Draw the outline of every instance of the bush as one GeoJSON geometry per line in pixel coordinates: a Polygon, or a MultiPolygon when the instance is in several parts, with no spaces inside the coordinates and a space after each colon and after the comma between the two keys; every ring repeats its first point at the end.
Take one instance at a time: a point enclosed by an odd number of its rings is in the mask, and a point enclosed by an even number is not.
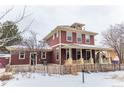
{"type": "Polygon", "coordinates": [[[12,74],[4,74],[0,76],[0,80],[3,81],[12,79],[12,74]]]}

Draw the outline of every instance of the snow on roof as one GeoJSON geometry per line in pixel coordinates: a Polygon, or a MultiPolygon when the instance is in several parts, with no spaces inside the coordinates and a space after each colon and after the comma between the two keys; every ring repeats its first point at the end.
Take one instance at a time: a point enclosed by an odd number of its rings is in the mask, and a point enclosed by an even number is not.
{"type": "MultiPolygon", "coordinates": [[[[15,45],[7,47],[8,50],[12,50],[23,49],[28,49],[28,47],[24,45],[15,45]]],[[[52,50],[52,49],[46,42],[44,46],[42,49],[48,50],[46,49],[51,50],[52,50]]],[[[40,48],[39,47],[39,49],[40,49],[40,48]]]]}
{"type": "Polygon", "coordinates": [[[77,48],[81,49],[79,48],[85,49],[89,49],[102,50],[112,50],[112,48],[104,47],[103,46],[91,45],[79,44],[66,44],[61,48],[77,48]]]}
{"type": "Polygon", "coordinates": [[[0,54],[0,57],[10,57],[12,55],[10,54],[0,54]]]}

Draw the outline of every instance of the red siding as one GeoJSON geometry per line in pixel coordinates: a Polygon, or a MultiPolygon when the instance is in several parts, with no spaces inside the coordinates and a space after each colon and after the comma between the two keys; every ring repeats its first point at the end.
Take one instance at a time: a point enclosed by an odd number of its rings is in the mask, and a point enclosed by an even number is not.
{"type": "Polygon", "coordinates": [[[49,39],[47,39],[46,43],[47,41],[48,45],[52,46],[58,44],[59,42],[59,37],[60,36],[56,37],[56,34],[54,40],[52,35],[49,39]]]}
{"type": "MultiPolygon", "coordinates": [[[[25,59],[19,59],[19,51],[15,51],[17,52],[12,52],[11,57],[11,65],[15,65],[24,64],[30,64],[30,51],[26,51],[25,54],[25,59]]],[[[50,56],[51,54],[51,52],[47,52],[46,57],[46,59],[41,59],[41,52],[39,52],[41,51],[37,52],[37,64],[42,64],[44,60],[48,62],[49,63],[51,63],[52,57],[50,56]]]]}
{"type": "Polygon", "coordinates": [[[30,58],[29,54],[30,56],[29,52],[26,52],[25,55],[25,59],[19,59],[19,51],[14,52],[16,51],[14,51],[11,55],[11,63],[12,65],[25,64],[29,64],[29,56],[30,58]]]}
{"type": "MultiPolygon", "coordinates": [[[[44,63],[43,62],[43,61],[47,61],[47,63],[52,63],[52,56],[51,58],[52,52],[47,52],[46,55],[46,59],[41,59],[41,60],[38,64],[44,63]]],[[[41,55],[40,54],[40,56],[41,56],[41,55]]]]}
{"type": "Polygon", "coordinates": [[[82,44],[85,44],[85,36],[86,35],[82,34],[82,44]]]}
{"type": "MultiPolygon", "coordinates": [[[[66,41],[66,31],[62,31],[61,34],[61,43],[71,44],[76,43],[78,43],[76,39],[77,37],[76,36],[76,32],[73,32],[72,36],[73,40],[74,41],[70,42],[66,41]]],[[[92,35],[90,35],[90,44],[93,45],[94,45],[94,36],[92,35]]],[[[85,41],[85,34],[82,34],[82,43],[80,44],[86,44],[85,41]]]]}
{"type": "Polygon", "coordinates": [[[68,42],[66,39],[66,31],[61,31],[61,43],[68,43],[66,44],[76,43],[76,32],[74,32],[73,31],[72,36],[73,40],[72,38],[73,41],[72,42],[68,42]]]}
{"type": "Polygon", "coordinates": [[[52,54],[51,58],[52,56],[52,63],[58,64],[59,62],[60,61],[56,61],[56,48],[57,47],[53,48],[52,54]]]}
{"type": "Polygon", "coordinates": [[[92,35],[90,35],[90,44],[93,45],[94,45],[94,36],[92,35]]]}
{"type": "Polygon", "coordinates": [[[61,60],[62,64],[64,64],[66,59],[66,49],[61,49],[61,60]]]}
{"type": "Polygon", "coordinates": [[[0,67],[5,67],[9,62],[9,58],[1,57],[0,60],[0,67]]]}

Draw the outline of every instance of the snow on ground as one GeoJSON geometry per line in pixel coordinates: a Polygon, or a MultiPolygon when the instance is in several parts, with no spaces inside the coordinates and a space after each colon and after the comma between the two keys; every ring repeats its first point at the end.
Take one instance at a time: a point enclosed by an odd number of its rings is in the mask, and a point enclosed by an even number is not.
{"type": "Polygon", "coordinates": [[[40,73],[20,73],[13,76],[16,77],[8,81],[0,82],[4,84],[1,84],[7,87],[123,87],[124,85],[124,71],[116,71],[114,72],[102,72],[94,73],[96,72],[92,73],[88,74],[89,73],[85,73],[85,83],[82,83],[82,75],[80,72],[78,76],[70,75],[50,75],[52,76],[42,74],[40,73]]]}

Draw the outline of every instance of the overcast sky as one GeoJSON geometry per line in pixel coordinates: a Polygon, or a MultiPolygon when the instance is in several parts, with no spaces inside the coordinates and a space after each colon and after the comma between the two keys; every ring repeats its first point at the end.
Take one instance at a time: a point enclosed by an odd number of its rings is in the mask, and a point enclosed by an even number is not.
{"type": "MultiPolygon", "coordinates": [[[[33,18],[34,20],[34,21],[30,29],[38,33],[38,38],[39,40],[43,38],[46,35],[58,25],[70,25],[75,22],[77,22],[85,24],[86,26],[85,25],[86,30],[96,32],[100,34],[95,37],[96,41],[96,44],[100,44],[98,43],[102,40],[101,39],[100,33],[104,31],[112,24],[124,22],[124,7],[122,6],[85,6],[87,5],[79,6],[66,6],[62,5],[64,6],[27,6],[27,8],[26,13],[28,14],[32,13],[32,15],[27,18],[24,19],[22,23],[19,24],[20,27],[24,27],[30,23],[33,18]]],[[[20,14],[22,11],[24,6],[14,6],[14,10],[12,11],[3,19],[0,21],[2,22],[6,20],[13,20],[17,18],[20,14]]],[[[12,6],[0,6],[0,14],[2,15],[6,9],[10,8],[12,6]]]]}

